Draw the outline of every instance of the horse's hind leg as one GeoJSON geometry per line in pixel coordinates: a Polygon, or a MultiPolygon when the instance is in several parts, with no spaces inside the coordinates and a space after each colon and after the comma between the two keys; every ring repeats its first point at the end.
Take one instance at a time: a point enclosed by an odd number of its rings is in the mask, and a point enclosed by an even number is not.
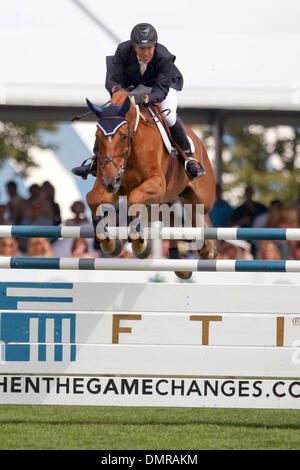
{"type": "MultiPolygon", "coordinates": [[[[185,194],[185,199],[181,199],[183,203],[190,204],[192,205],[192,227],[207,228],[212,226],[209,215],[209,211],[210,207],[200,203],[200,200],[195,187],[193,192],[191,187],[186,189],[185,194]]],[[[191,245],[191,250],[197,253],[201,259],[212,259],[216,258],[217,253],[216,248],[216,244],[214,240],[194,240],[191,245]]]]}
{"type": "MultiPolygon", "coordinates": [[[[202,259],[215,259],[217,255],[217,253],[216,244],[214,240],[204,240],[203,246],[198,251],[199,257],[202,259]]],[[[208,214],[204,215],[204,228],[211,227],[212,225],[208,214]]]]}
{"type": "MultiPolygon", "coordinates": [[[[181,253],[180,252],[178,248],[178,244],[177,240],[170,240],[169,243],[168,258],[171,259],[182,259],[181,253]]],[[[192,277],[192,272],[184,271],[177,271],[179,272],[175,272],[176,276],[181,279],[186,280],[192,277]]],[[[173,226],[172,223],[171,226],[173,226]]]]}

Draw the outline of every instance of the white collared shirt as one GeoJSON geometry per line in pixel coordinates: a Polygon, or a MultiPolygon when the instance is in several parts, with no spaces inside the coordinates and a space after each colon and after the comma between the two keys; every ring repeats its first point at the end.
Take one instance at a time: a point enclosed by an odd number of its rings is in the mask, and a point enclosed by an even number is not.
{"type": "Polygon", "coordinates": [[[140,74],[143,76],[147,68],[147,65],[149,64],[143,63],[138,57],[139,66],[140,70],[140,74]]]}

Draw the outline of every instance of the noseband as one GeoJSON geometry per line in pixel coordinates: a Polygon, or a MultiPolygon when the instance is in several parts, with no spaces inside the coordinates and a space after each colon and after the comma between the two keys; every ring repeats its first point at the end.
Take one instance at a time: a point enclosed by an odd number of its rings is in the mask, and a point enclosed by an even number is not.
{"type": "MultiPolygon", "coordinates": [[[[107,119],[121,119],[127,123],[128,131],[125,135],[127,138],[127,145],[126,149],[122,152],[109,156],[104,154],[99,151],[96,152],[96,155],[99,161],[101,170],[104,170],[107,164],[112,163],[117,170],[118,179],[119,177],[120,179],[126,167],[129,155],[129,151],[133,141],[135,130],[131,133],[130,132],[129,123],[127,119],[122,116],[106,116],[108,117],[103,117],[99,119],[99,121],[107,119]],[[118,157],[124,157],[124,161],[119,167],[114,160],[118,157]]],[[[98,145],[98,137],[96,134],[97,143],[98,145]]],[[[113,135],[115,134],[110,134],[113,135]]]]}

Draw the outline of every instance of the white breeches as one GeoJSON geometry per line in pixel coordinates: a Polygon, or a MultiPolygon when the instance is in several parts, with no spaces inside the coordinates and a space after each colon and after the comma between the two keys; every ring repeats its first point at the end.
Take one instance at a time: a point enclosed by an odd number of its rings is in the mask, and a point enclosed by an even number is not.
{"type": "Polygon", "coordinates": [[[161,111],[166,110],[166,109],[171,111],[164,114],[167,123],[169,127],[171,127],[175,124],[177,116],[177,111],[178,99],[177,92],[174,88],[170,88],[168,94],[165,99],[165,100],[160,103],[157,103],[157,104],[161,111]]]}

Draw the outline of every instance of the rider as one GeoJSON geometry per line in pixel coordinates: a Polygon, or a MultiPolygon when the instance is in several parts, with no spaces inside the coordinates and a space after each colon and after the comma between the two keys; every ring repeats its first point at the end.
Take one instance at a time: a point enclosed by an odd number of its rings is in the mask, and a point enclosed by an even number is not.
{"type": "MultiPolygon", "coordinates": [[[[177,115],[177,92],[183,89],[183,78],[180,72],[174,64],[176,57],[169,52],[166,47],[157,42],[158,38],[156,30],[150,23],[139,23],[132,29],[130,40],[120,43],[107,69],[105,86],[111,95],[118,90],[123,88],[127,89],[131,86],[137,87],[143,85],[151,90],[151,92],[134,94],[136,104],[142,104],[146,106],[152,103],[158,105],[161,110],[166,109],[170,110],[169,114],[165,116],[172,137],[186,155],[185,168],[189,178],[193,180],[203,175],[205,171],[199,162],[193,158],[190,143],[181,121],[177,115]]],[[[96,163],[95,158],[92,164],[74,168],[72,172],[77,175],[86,178],[89,173],[95,173],[96,163]]]]}

